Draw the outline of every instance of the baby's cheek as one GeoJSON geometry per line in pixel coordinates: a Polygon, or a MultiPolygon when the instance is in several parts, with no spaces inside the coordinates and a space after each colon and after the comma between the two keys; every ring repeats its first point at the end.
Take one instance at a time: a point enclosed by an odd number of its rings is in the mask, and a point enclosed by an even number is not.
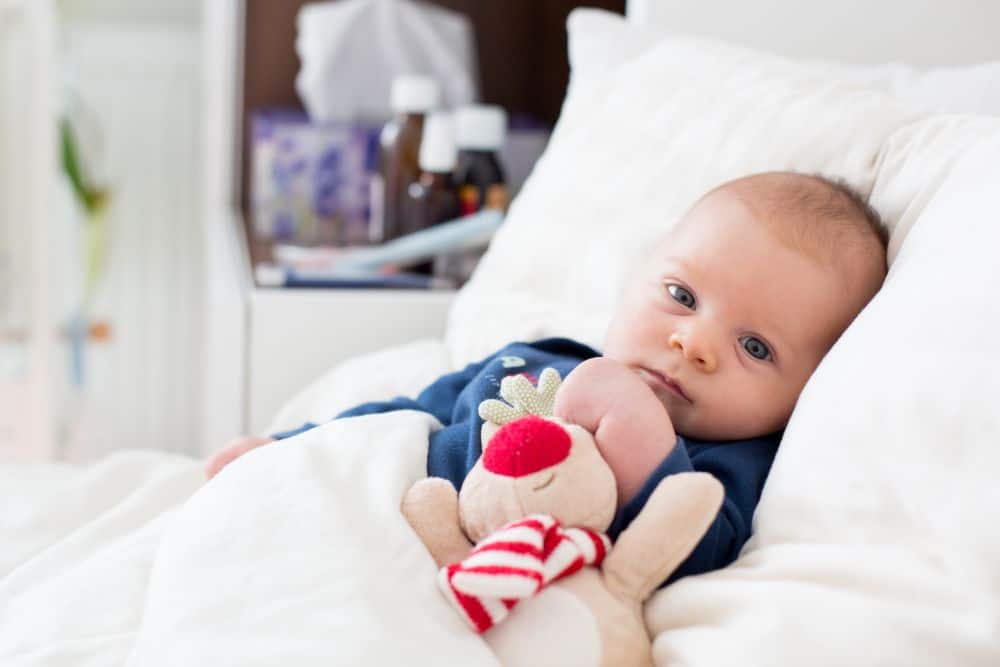
{"type": "Polygon", "coordinates": [[[732,412],[726,419],[733,438],[744,438],[761,436],[778,430],[784,426],[794,405],[794,396],[785,385],[768,383],[749,387],[741,396],[730,396],[732,412]]]}
{"type": "Polygon", "coordinates": [[[683,405],[672,406],[671,417],[678,433],[695,438],[711,440],[729,440],[755,437],[772,432],[783,426],[785,412],[784,401],[772,388],[757,387],[733,381],[719,384],[715,391],[705,392],[693,407],[687,408],[683,405]]]}

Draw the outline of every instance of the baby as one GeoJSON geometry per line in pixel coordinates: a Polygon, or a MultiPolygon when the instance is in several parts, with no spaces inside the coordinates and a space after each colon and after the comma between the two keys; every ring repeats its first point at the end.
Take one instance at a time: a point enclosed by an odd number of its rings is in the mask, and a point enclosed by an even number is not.
{"type": "MultiPolygon", "coordinates": [[[[590,430],[616,478],[619,492],[618,512],[608,534],[613,538],[634,519],[660,480],[670,474],[695,470],[714,474],[726,489],[724,505],[702,541],[670,579],[723,567],[733,561],[750,535],[752,516],[786,424],[804,384],[835,341],[879,289],[886,273],[886,234],[875,212],[849,188],[819,177],[774,171],[730,181],[704,195],[654,248],[630,282],[607,332],[603,354],[566,338],[511,344],[479,363],[440,378],[416,397],[364,404],[341,414],[337,418],[412,408],[433,414],[444,426],[430,437],[427,474],[448,479],[458,488],[481,453],[479,402],[497,396],[501,378],[520,373],[535,381],[543,368],[554,367],[565,379],[554,404],[556,415],[590,430]]],[[[243,453],[277,439],[286,438],[316,426],[310,425],[271,437],[239,438],[214,457],[206,467],[209,478],[243,453]]]]}

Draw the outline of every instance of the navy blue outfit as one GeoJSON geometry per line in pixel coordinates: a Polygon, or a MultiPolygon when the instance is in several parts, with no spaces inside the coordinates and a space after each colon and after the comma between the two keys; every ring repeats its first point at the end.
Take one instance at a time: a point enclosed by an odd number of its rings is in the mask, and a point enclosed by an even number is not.
{"type": "MultiPolygon", "coordinates": [[[[512,343],[480,362],[471,364],[463,370],[444,375],[414,398],[398,397],[390,401],[366,403],[340,413],[336,419],[399,410],[416,410],[432,414],[444,427],[430,435],[427,465],[427,475],[449,479],[458,490],[481,454],[480,432],[483,420],[478,416],[478,405],[487,398],[499,398],[500,381],[507,375],[524,374],[535,384],[542,370],[551,366],[564,377],[583,361],[601,355],[592,348],[568,339],[552,338],[530,343],[512,343]]],[[[733,561],[750,535],[752,516],[777,449],[781,433],[739,441],[707,442],[678,435],[675,447],[646,480],[638,494],[618,510],[608,532],[612,540],[637,516],[660,481],[668,475],[687,471],[701,471],[714,475],[725,487],[724,503],[712,525],[693,552],[667,581],[724,567],[733,561]]],[[[287,438],[317,426],[308,422],[300,428],[273,435],[279,439],[287,438]]]]}

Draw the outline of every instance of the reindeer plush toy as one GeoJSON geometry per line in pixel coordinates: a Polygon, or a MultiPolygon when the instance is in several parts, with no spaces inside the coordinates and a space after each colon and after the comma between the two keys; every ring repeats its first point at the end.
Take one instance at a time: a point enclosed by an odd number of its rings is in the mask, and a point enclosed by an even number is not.
{"type": "Polygon", "coordinates": [[[561,379],[553,369],[546,369],[540,376],[537,390],[523,375],[506,377],[501,386],[502,401],[488,400],[481,403],[483,453],[457,493],[449,481],[433,477],[416,482],[403,499],[402,512],[439,566],[439,583],[446,598],[475,630],[480,631],[504,665],[562,665],[603,667],[652,664],[651,641],[642,617],[642,604],[694,548],[715,517],[724,497],[721,483],[705,473],[681,473],[662,480],[639,515],[611,546],[604,535],[615,514],[616,488],[613,474],[599,453],[591,432],[553,417],[551,408],[561,379]]]}

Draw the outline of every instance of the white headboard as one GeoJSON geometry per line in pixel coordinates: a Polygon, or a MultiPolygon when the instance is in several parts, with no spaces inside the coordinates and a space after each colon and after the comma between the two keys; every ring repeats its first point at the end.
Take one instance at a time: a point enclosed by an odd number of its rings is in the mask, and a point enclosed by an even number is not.
{"type": "Polygon", "coordinates": [[[917,65],[954,65],[1000,60],[1000,0],[627,0],[627,13],[630,19],[638,23],[659,25],[670,32],[712,37],[792,57],[823,59],[862,64],[901,62],[917,65]]]}

